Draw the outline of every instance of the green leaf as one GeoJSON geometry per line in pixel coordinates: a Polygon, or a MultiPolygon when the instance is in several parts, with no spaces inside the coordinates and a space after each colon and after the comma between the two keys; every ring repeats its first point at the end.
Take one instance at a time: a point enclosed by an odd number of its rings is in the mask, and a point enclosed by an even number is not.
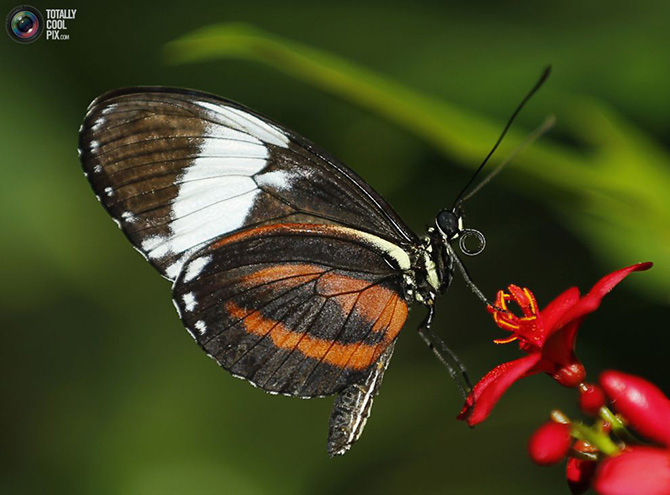
{"type": "MultiPolygon", "coordinates": [[[[641,261],[656,261],[656,267],[644,277],[638,277],[631,282],[655,299],[667,301],[670,291],[670,209],[667,202],[670,189],[670,157],[666,150],[601,102],[573,95],[559,95],[555,102],[565,129],[585,151],[543,138],[515,158],[514,169],[531,180],[509,183],[521,193],[547,204],[580,236],[609,270],[641,261]]],[[[165,51],[168,62],[180,64],[225,58],[252,60],[271,66],[304,82],[348,100],[401,126],[425,140],[450,159],[470,168],[477,165],[501,130],[502,123],[445,101],[422,94],[397,82],[337,56],[269,34],[251,26],[240,24],[220,24],[200,29],[167,44],[165,51]]],[[[509,152],[520,144],[528,133],[512,129],[500,153],[509,152]]]]}

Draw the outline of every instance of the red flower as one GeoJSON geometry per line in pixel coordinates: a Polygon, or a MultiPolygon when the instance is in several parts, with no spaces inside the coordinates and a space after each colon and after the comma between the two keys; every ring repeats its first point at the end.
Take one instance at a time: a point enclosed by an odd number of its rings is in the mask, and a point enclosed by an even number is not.
{"type": "Polygon", "coordinates": [[[664,393],[654,384],[640,377],[615,371],[606,371],[601,374],[600,383],[615,409],[624,416],[631,426],[648,439],[670,448],[670,401],[664,393]]]}
{"type": "Polygon", "coordinates": [[[496,344],[518,341],[519,347],[527,356],[499,365],[488,373],[475,385],[458,417],[472,426],[486,419],[501,396],[518,379],[542,372],[547,373],[564,386],[577,387],[585,378],[584,368],[576,357],[574,351],[576,333],[584,317],[598,308],[603,297],[630,273],[649,269],[653,263],[639,263],[607,275],[597,282],[588,294],[581,298],[577,287],[569,288],[540,311],[532,293],[527,289],[512,285],[508,287],[509,293],[498,291],[495,306],[500,309],[488,308],[500,328],[512,332],[508,339],[497,340],[496,344]],[[508,310],[509,301],[515,301],[524,315],[520,318],[508,310]]]}
{"type": "Polygon", "coordinates": [[[629,495],[633,494],[654,495],[670,495],[670,451],[651,447],[635,447],[625,450],[622,454],[605,459],[598,467],[593,484],[595,491],[602,495],[629,495]]]}
{"type": "Polygon", "coordinates": [[[626,495],[634,493],[649,495],[670,495],[670,428],[670,400],[657,386],[640,377],[615,371],[605,371],[600,378],[600,383],[612,405],[638,433],[650,440],[662,444],[664,448],[644,446],[629,446],[620,454],[603,460],[596,471],[593,487],[600,495],[626,495]]]}
{"type": "Polygon", "coordinates": [[[536,430],[529,440],[528,449],[531,459],[537,464],[543,466],[547,466],[558,463],[565,458],[570,448],[572,441],[570,433],[570,425],[552,421],[548,421],[536,430]]]}

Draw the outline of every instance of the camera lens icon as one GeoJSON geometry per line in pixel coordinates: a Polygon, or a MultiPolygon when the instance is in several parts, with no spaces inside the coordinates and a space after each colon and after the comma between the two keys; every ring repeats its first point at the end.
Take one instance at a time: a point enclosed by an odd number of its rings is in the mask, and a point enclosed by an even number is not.
{"type": "Polygon", "coordinates": [[[44,30],[44,21],[42,15],[39,10],[31,6],[24,5],[13,8],[8,15],[6,21],[6,28],[10,38],[20,43],[31,43],[38,39],[44,30]]]}

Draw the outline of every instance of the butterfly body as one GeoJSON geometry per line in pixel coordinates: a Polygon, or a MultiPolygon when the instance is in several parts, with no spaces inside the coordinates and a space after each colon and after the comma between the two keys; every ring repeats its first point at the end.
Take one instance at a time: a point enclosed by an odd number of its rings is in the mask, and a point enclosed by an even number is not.
{"type": "Polygon", "coordinates": [[[411,304],[416,301],[432,309],[435,297],[449,286],[454,262],[447,243],[453,236],[439,220],[422,239],[412,232],[381,196],[351,170],[306,139],[233,102],[200,92],[166,88],[132,88],[107,93],[91,103],[80,132],[80,156],[86,175],[99,200],[137,250],[166,278],[173,282],[173,300],[183,324],[202,349],[224,369],[269,392],[309,398],[337,394],[329,431],[328,451],[332,455],[344,453],[360,435],[411,304]]]}

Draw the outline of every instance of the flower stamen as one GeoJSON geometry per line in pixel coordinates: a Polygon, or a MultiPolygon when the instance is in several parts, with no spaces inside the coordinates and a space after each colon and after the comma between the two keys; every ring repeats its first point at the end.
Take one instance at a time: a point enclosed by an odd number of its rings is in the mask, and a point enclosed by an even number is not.
{"type": "Polygon", "coordinates": [[[511,284],[508,288],[509,294],[501,290],[497,292],[496,301],[496,307],[489,307],[488,310],[492,314],[494,321],[498,327],[504,330],[512,332],[513,335],[500,339],[495,339],[493,343],[500,344],[506,344],[521,339],[525,342],[526,340],[533,341],[537,339],[536,335],[539,315],[538,307],[534,296],[530,290],[511,284]],[[518,316],[508,309],[510,301],[516,303],[521,311],[522,316],[518,316]]]}
{"type": "Polygon", "coordinates": [[[496,344],[505,344],[513,342],[517,340],[519,336],[515,335],[511,335],[510,337],[499,339],[495,339],[492,341],[496,344]]]}
{"type": "Polygon", "coordinates": [[[523,290],[528,300],[530,308],[530,310],[533,316],[536,316],[538,313],[538,309],[536,300],[534,296],[529,290],[528,288],[523,288],[523,290]]]}

